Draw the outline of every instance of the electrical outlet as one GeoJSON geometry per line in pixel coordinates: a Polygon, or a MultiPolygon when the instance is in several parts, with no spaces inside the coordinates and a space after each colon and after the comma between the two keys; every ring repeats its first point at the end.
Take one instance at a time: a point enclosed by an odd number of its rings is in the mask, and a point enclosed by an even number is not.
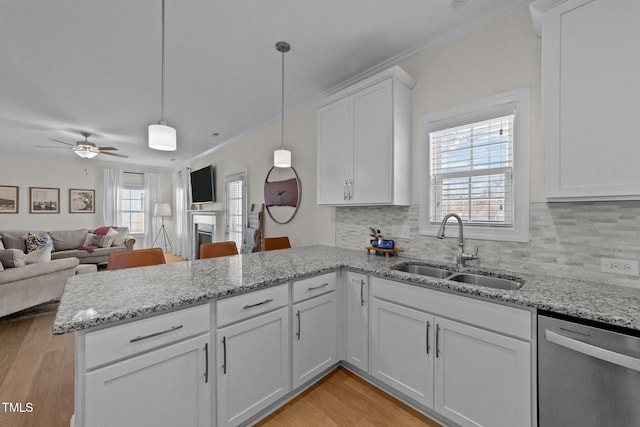
{"type": "Polygon", "coordinates": [[[632,276],[640,276],[639,266],[639,262],[636,260],[625,260],[621,259],[601,258],[601,272],[607,273],[611,273],[627,275],[632,276]]]}

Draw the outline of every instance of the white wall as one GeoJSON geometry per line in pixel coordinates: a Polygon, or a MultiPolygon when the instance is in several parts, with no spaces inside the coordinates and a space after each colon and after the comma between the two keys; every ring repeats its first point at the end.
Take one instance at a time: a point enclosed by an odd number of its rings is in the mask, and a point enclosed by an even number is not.
{"type": "MultiPolygon", "coordinates": [[[[333,208],[316,207],[316,132],[317,126],[316,109],[308,108],[287,118],[285,126],[285,147],[292,151],[292,163],[300,178],[302,190],[300,208],[296,216],[289,224],[281,225],[273,222],[265,212],[265,237],[288,235],[293,246],[301,246],[315,244],[333,245],[335,241],[335,212],[333,208]]],[[[212,154],[197,159],[190,167],[194,170],[212,163],[216,170],[216,193],[217,201],[224,202],[224,176],[247,170],[247,182],[248,204],[255,203],[258,208],[264,201],[263,187],[266,176],[273,163],[273,151],[281,145],[280,122],[272,126],[255,132],[217,150],[212,154]]],[[[224,215],[217,215],[217,241],[224,240],[224,215]]]]}
{"type": "MultiPolygon", "coordinates": [[[[11,152],[0,152],[1,163],[0,174],[0,185],[12,185],[19,186],[19,214],[0,214],[0,230],[12,229],[35,230],[58,230],[84,228],[94,228],[105,224],[102,213],[103,187],[103,167],[113,167],[132,172],[159,172],[161,176],[163,201],[172,201],[172,182],[171,173],[166,170],[153,170],[129,165],[125,166],[93,159],[91,160],[75,159],[70,152],[68,157],[62,156],[37,156],[11,152]],[[60,214],[29,214],[29,187],[51,187],[60,189],[60,214]],[[85,213],[69,213],[69,189],[91,189],[96,191],[95,214],[85,213]]],[[[171,227],[171,222],[165,220],[165,225],[171,227]]],[[[135,248],[140,248],[141,244],[137,243],[135,248]]]]}
{"type": "MultiPolygon", "coordinates": [[[[420,119],[423,114],[523,86],[531,87],[532,108],[531,171],[531,200],[543,200],[544,176],[542,133],[540,114],[540,39],[535,36],[527,6],[514,13],[446,45],[417,54],[398,64],[416,79],[417,83],[412,92],[413,114],[412,137],[412,203],[417,205],[419,198],[420,154],[424,136],[420,128],[420,119]]],[[[317,126],[316,109],[310,107],[286,118],[286,146],[293,152],[293,163],[302,180],[302,203],[297,217],[288,225],[278,225],[266,218],[266,236],[289,235],[294,245],[321,244],[335,244],[335,208],[316,207],[316,157],[317,126]]],[[[190,166],[196,169],[211,163],[216,167],[218,200],[224,200],[223,186],[224,175],[247,169],[249,203],[263,204],[263,183],[272,161],[272,151],[279,146],[280,128],[278,123],[268,128],[259,130],[208,155],[193,162],[190,166]]],[[[223,239],[223,219],[218,219],[218,240],[223,239]]]]}

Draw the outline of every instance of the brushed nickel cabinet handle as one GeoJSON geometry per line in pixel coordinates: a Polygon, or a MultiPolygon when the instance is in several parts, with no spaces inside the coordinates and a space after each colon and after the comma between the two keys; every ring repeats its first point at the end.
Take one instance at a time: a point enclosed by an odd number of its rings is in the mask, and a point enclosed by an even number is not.
{"type": "Polygon", "coordinates": [[[223,374],[226,374],[227,368],[227,360],[226,341],[226,337],[223,337],[222,341],[223,349],[223,367],[222,365],[223,370],[223,374]]]}
{"type": "Polygon", "coordinates": [[[204,372],[205,383],[208,383],[209,377],[209,360],[208,343],[205,343],[204,349],[205,355],[205,374],[204,372]]]}
{"type": "Polygon", "coordinates": [[[328,282],[317,286],[311,287],[308,288],[308,291],[311,291],[326,287],[327,286],[330,284],[328,282]]]}
{"type": "Polygon", "coordinates": [[[360,289],[361,293],[361,306],[364,306],[365,301],[364,296],[364,281],[365,280],[361,279],[360,289]]]}
{"type": "Polygon", "coordinates": [[[130,343],[134,343],[137,342],[151,338],[166,334],[177,330],[183,328],[183,325],[177,325],[179,326],[174,326],[169,329],[144,336],[139,336],[134,338],[130,340],[130,343]]]}
{"type": "Polygon", "coordinates": [[[244,306],[243,309],[247,309],[255,307],[266,304],[274,301],[273,300],[272,298],[268,299],[265,299],[264,301],[253,304],[247,305],[244,306]]]}
{"type": "Polygon", "coordinates": [[[440,351],[439,344],[439,339],[440,327],[438,323],[436,326],[436,335],[435,339],[436,349],[436,358],[440,357],[439,356],[440,351]]]}
{"type": "Polygon", "coordinates": [[[431,322],[427,321],[426,326],[426,354],[428,355],[430,352],[429,337],[430,339],[430,323],[431,322]]]}
{"type": "Polygon", "coordinates": [[[296,331],[297,340],[300,340],[301,334],[301,326],[300,311],[298,310],[296,314],[297,318],[297,333],[296,331]]]}

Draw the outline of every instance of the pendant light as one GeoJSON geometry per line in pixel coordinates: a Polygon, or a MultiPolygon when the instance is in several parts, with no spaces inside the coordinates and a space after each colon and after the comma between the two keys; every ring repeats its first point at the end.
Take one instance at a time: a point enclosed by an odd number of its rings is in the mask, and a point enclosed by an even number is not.
{"type": "Polygon", "coordinates": [[[284,41],[280,41],[276,43],[276,50],[282,53],[282,97],[281,120],[281,145],[280,149],[274,151],[274,167],[283,168],[291,167],[291,152],[284,147],[284,81],[285,83],[284,74],[284,54],[290,50],[290,44],[284,41]]]}
{"type": "Polygon", "coordinates": [[[148,130],[148,146],[152,149],[163,151],[175,151],[177,144],[177,137],[175,128],[168,126],[164,119],[164,85],[165,63],[165,0],[162,0],[162,54],[161,77],[161,108],[160,121],[156,124],[149,125],[148,130]]]}

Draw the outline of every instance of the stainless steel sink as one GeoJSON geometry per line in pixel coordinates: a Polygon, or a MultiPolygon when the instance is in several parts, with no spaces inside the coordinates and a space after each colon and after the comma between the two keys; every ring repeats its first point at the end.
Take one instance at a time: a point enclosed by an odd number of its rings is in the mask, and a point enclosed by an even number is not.
{"type": "Polygon", "coordinates": [[[453,272],[449,270],[430,266],[424,264],[416,263],[408,263],[392,267],[393,270],[399,271],[431,277],[436,278],[444,279],[453,274],[453,272]]]}
{"type": "Polygon", "coordinates": [[[446,278],[449,280],[469,284],[497,289],[514,290],[520,289],[523,285],[523,283],[518,281],[496,277],[467,273],[456,273],[446,278]]]}

